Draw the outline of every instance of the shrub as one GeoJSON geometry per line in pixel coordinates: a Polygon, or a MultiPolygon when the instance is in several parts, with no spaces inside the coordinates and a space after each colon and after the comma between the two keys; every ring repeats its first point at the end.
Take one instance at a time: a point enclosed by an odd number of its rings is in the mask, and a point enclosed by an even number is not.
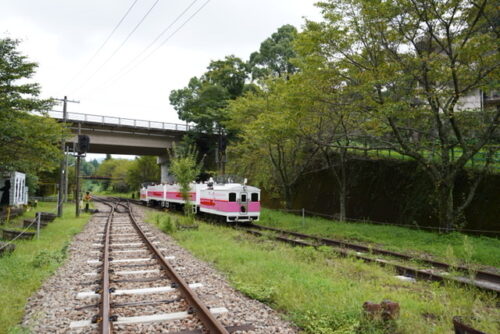
{"type": "Polygon", "coordinates": [[[42,250],[36,255],[31,263],[33,267],[38,268],[44,267],[52,264],[55,263],[57,264],[62,262],[64,259],[64,253],[60,251],[55,251],[51,252],[51,251],[42,250]]]}
{"type": "Polygon", "coordinates": [[[159,225],[161,230],[165,233],[170,234],[174,232],[175,231],[175,227],[171,220],[172,219],[168,216],[164,217],[161,217],[159,220],[159,225]]]}

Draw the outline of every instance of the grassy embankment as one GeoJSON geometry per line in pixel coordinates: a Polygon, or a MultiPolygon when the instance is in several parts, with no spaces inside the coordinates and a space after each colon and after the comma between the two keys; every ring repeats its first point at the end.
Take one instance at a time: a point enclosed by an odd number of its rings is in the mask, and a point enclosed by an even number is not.
{"type": "MultiPolygon", "coordinates": [[[[66,204],[62,218],[58,218],[40,231],[40,240],[16,241],[16,250],[12,254],[0,258],[0,333],[15,333],[23,331],[16,326],[22,319],[24,307],[28,297],[40,287],[44,280],[52,274],[63,262],[66,256],[66,250],[73,236],[82,230],[91,215],[83,213],[78,219],[74,215],[74,206],[66,204]]],[[[38,205],[37,211],[55,212],[56,203],[42,203],[38,205]]],[[[23,217],[17,218],[9,225],[9,229],[25,218],[33,218],[36,210],[32,211],[25,213],[23,217]]]]}
{"type": "MultiPolygon", "coordinates": [[[[362,144],[358,143],[359,149],[348,149],[349,153],[361,156],[368,156],[372,158],[378,158],[402,160],[412,160],[414,159],[394,151],[385,149],[375,150],[362,151],[364,148],[362,144]]],[[[484,148],[474,156],[466,163],[465,167],[470,168],[482,168],[486,161],[487,152],[484,148]]],[[[494,173],[500,173],[500,153],[496,151],[490,164],[490,171],[494,173]]],[[[425,157],[437,161],[438,159],[438,153],[433,154],[431,151],[422,151],[421,154],[425,157]]],[[[462,156],[462,150],[458,148],[454,149],[452,158],[456,160],[462,156]]]]}
{"type": "Polygon", "coordinates": [[[132,191],[124,193],[112,191],[100,191],[96,192],[90,194],[93,196],[105,196],[114,197],[127,198],[132,199],[133,194],[136,200],[137,199],[137,191],[132,191]]]}
{"type": "MultiPolygon", "coordinates": [[[[320,249],[293,247],[262,238],[257,238],[232,229],[200,223],[199,230],[176,231],[170,232],[181,244],[196,256],[211,263],[227,275],[232,285],[247,295],[261,301],[282,312],[285,316],[303,329],[305,333],[323,334],[344,333],[452,333],[452,316],[476,317],[471,324],[488,333],[500,332],[500,324],[494,320],[500,319],[500,311],[495,305],[497,299],[493,295],[451,285],[440,286],[436,283],[422,282],[411,283],[400,281],[392,270],[373,264],[367,264],[351,258],[339,258],[327,246],[320,249]],[[362,316],[362,304],[366,301],[379,302],[387,298],[401,305],[401,316],[397,322],[385,324],[378,321],[369,321],[362,316]]],[[[178,216],[170,220],[167,213],[152,213],[149,219],[165,230],[172,231],[173,222],[178,216]]]]}
{"type": "Polygon", "coordinates": [[[476,264],[486,266],[500,267],[500,239],[480,236],[467,236],[460,233],[440,234],[433,232],[423,231],[388,225],[380,225],[365,223],[343,223],[316,217],[306,217],[304,224],[302,217],[295,215],[274,210],[263,209],[260,224],[273,227],[320,236],[358,242],[400,252],[426,255],[430,255],[434,258],[454,264],[459,263],[469,265],[476,264]]]}

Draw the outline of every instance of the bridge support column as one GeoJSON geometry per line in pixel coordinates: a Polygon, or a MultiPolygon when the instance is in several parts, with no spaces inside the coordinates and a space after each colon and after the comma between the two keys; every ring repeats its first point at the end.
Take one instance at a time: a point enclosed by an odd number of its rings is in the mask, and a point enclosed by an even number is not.
{"type": "Polygon", "coordinates": [[[168,181],[169,172],[168,157],[164,156],[159,156],[157,159],[157,163],[160,164],[161,170],[161,183],[167,183],[168,181]]]}

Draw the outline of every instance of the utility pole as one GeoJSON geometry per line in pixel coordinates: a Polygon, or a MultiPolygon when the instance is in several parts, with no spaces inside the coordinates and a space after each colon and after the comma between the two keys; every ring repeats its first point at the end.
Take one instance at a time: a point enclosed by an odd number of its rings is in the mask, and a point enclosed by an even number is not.
{"type": "MultiPolygon", "coordinates": [[[[68,196],[68,190],[69,186],[68,175],[70,173],[66,172],[65,174],[64,189],[64,198],[67,202],[68,196]]],[[[69,148],[66,149],[65,162],[65,171],[68,171],[69,165],[69,159],[67,158],[70,153],[70,152],[69,148]]]]}
{"type": "MultiPolygon", "coordinates": [[[[65,145],[66,143],[64,137],[61,140],[61,149],[64,156],[60,164],[59,186],[58,193],[58,208],[57,213],[58,217],[62,217],[63,207],[63,202],[66,200],[64,195],[65,191],[65,183],[67,170],[66,165],[67,158],[65,152],[65,145]]],[[[65,124],[67,120],[67,102],[74,103],[79,103],[79,101],[68,100],[66,95],[63,99],[55,99],[63,102],[63,123],[65,124]]]]}
{"type": "Polygon", "coordinates": [[[79,153],[77,154],[76,167],[76,182],[75,199],[76,203],[75,207],[75,211],[76,217],[80,217],[80,160],[82,156],[86,156],[79,153]]]}

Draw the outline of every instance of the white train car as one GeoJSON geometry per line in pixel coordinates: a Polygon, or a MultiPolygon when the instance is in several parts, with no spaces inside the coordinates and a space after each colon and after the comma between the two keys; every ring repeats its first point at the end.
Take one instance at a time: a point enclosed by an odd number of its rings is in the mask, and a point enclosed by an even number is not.
{"type": "Polygon", "coordinates": [[[258,221],[260,217],[260,189],[242,184],[234,183],[216,184],[212,186],[207,186],[202,189],[200,193],[199,211],[204,213],[224,217],[226,222],[241,222],[258,221]]]}
{"type": "MultiPolygon", "coordinates": [[[[212,181],[204,183],[192,183],[189,195],[189,199],[190,203],[193,207],[193,212],[222,219],[227,222],[245,222],[258,221],[260,217],[260,189],[255,187],[239,183],[224,183],[218,184],[212,181]]],[[[178,184],[160,184],[158,185],[151,185],[142,187],[140,191],[140,199],[144,204],[151,205],[158,205],[165,208],[184,206],[185,202],[183,198],[178,184]]]]}

